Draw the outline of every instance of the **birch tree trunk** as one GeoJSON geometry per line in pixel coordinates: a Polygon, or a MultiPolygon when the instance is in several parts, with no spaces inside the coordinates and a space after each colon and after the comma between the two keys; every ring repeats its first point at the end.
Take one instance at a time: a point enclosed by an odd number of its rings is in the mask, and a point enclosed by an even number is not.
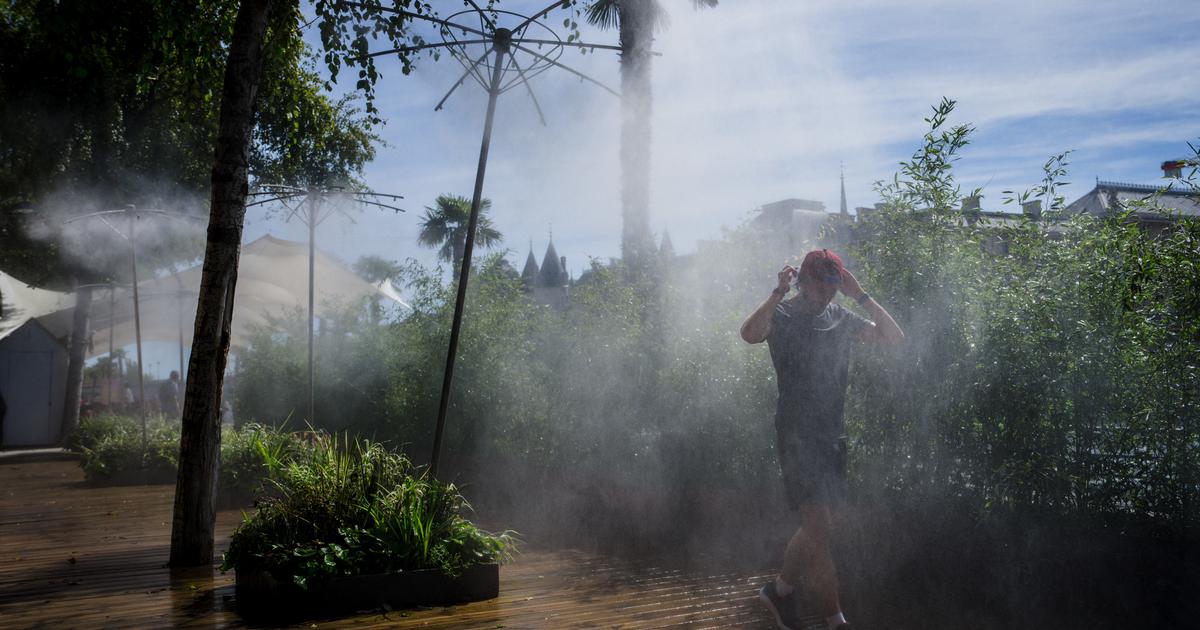
{"type": "Polygon", "coordinates": [[[256,99],[261,78],[264,42],[271,0],[242,0],[237,17],[226,67],[212,177],[211,208],[191,356],[186,381],[179,466],[173,516],[170,561],[171,566],[209,566],[213,560],[216,485],[220,450],[220,409],[223,381],[230,341],[231,324],[248,185],[248,160],[256,99]]]}

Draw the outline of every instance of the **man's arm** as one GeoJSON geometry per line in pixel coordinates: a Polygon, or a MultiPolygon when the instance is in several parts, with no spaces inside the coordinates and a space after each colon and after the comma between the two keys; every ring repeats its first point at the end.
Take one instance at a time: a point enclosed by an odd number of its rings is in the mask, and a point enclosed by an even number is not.
{"type": "Polygon", "coordinates": [[[740,332],[742,339],[751,344],[760,343],[766,339],[770,332],[771,321],[774,310],[789,290],[791,282],[798,272],[794,267],[787,265],[778,275],[779,283],[768,298],[748,317],[741,327],[740,332]]]}
{"type": "Polygon", "coordinates": [[[886,310],[863,290],[852,273],[843,269],[840,289],[842,293],[855,300],[866,310],[874,324],[864,328],[859,337],[860,341],[892,345],[898,344],[904,341],[905,335],[899,326],[886,310]]]}

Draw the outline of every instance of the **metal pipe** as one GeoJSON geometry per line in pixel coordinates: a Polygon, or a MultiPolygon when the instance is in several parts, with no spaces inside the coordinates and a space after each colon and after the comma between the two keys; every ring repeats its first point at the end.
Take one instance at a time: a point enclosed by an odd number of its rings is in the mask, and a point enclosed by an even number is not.
{"type": "Polygon", "coordinates": [[[129,237],[131,260],[135,333],[138,367],[139,396],[138,407],[142,431],[142,448],[144,453],[147,443],[147,434],[145,404],[144,371],[140,321],[140,311],[136,251],[135,221],[136,217],[136,209],[134,205],[130,205],[125,209],[129,219],[129,237]]]}
{"type": "Polygon", "coordinates": [[[509,52],[509,38],[504,36],[510,32],[505,29],[497,29],[495,42],[496,60],[492,74],[486,115],[463,257],[459,275],[454,315],[448,349],[430,466],[430,475],[436,478],[440,455],[457,351],[474,242],[477,226],[494,116],[503,69],[504,56],[509,52]]]}
{"type": "MultiPolygon", "coordinates": [[[[111,397],[111,375],[114,358],[113,354],[114,348],[114,336],[115,286],[110,284],[110,316],[109,327],[110,331],[108,349],[108,362],[106,368],[106,405],[111,413],[112,402],[111,397]]],[[[121,391],[123,396],[123,386],[119,385],[121,391]]]]}
{"type": "Polygon", "coordinates": [[[174,272],[179,288],[177,295],[178,323],[179,327],[179,365],[180,387],[180,393],[183,393],[182,384],[184,381],[185,370],[184,353],[184,317],[183,308],[185,293],[181,278],[178,272],[174,272]]]}
{"type": "Polygon", "coordinates": [[[318,219],[320,192],[311,189],[306,199],[309,206],[308,225],[309,231],[308,310],[308,408],[307,421],[311,424],[315,422],[314,413],[314,323],[315,231],[318,219]]]}

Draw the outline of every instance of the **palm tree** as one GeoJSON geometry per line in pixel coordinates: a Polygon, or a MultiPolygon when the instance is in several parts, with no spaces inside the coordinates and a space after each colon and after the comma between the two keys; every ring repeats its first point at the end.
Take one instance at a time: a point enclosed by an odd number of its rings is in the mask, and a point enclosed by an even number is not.
{"type": "MultiPolygon", "coordinates": [[[[425,215],[421,222],[421,228],[418,238],[419,244],[432,248],[439,248],[438,255],[440,259],[451,262],[455,270],[455,277],[462,263],[466,241],[467,228],[471,209],[471,200],[462,196],[444,194],[438,196],[433,207],[425,207],[425,215]]],[[[490,200],[485,198],[481,202],[475,238],[475,246],[490,248],[502,242],[502,234],[494,228],[491,219],[485,215],[491,206],[490,200]]]]}
{"type": "MultiPolygon", "coordinates": [[[[376,255],[363,255],[353,265],[353,269],[362,278],[374,286],[379,287],[385,282],[390,282],[399,277],[403,270],[400,265],[395,262],[376,255]]],[[[372,323],[378,324],[382,317],[381,296],[374,292],[370,298],[370,310],[372,323]]]]}
{"type": "Polygon", "coordinates": [[[402,268],[395,262],[376,255],[363,255],[353,265],[353,270],[362,278],[373,285],[377,285],[386,280],[390,281],[400,275],[402,268]]]}
{"type": "MultiPolygon", "coordinates": [[[[649,224],[650,160],[650,120],[652,107],[651,68],[651,47],[654,33],[667,25],[667,15],[657,0],[594,0],[586,9],[588,23],[603,29],[618,27],[621,48],[620,63],[622,94],[622,121],[620,149],[622,221],[622,257],[627,264],[636,269],[652,260],[656,252],[649,224]]],[[[691,0],[696,8],[716,7],[719,0],[691,0]]]]}

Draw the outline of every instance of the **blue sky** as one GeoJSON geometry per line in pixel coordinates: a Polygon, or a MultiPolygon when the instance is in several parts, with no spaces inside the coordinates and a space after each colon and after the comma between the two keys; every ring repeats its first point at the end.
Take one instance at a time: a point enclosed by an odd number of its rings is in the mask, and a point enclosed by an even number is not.
{"type": "MultiPolygon", "coordinates": [[[[1161,161],[1187,155],[1187,143],[1200,139],[1200,39],[1200,6],[1195,0],[1007,2],[726,0],[713,10],[695,11],[687,0],[664,0],[671,22],[655,43],[654,82],[652,229],[669,231],[677,251],[693,251],[697,240],[719,237],[722,226],[735,227],[758,205],[789,197],[814,198],[837,210],[839,162],[843,162],[850,207],[873,204],[872,182],[888,178],[919,143],[930,107],[946,95],[959,103],[953,122],[974,124],[978,129],[956,172],[964,188],[984,186],[984,209],[1001,209],[1001,191],[1035,186],[1047,156],[1072,149],[1067,200],[1086,194],[1096,178],[1154,184],[1161,161]]],[[[523,262],[531,238],[539,260],[552,226],[555,245],[577,275],[591,257],[608,258],[619,254],[619,100],[562,72],[553,70],[535,78],[532,84],[550,125],[541,127],[528,96],[516,89],[499,100],[485,190],[514,265],[523,262]]],[[[325,224],[317,243],[350,262],[364,253],[433,263],[433,253],[415,244],[421,210],[440,193],[471,194],[487,96],[477,85],[464,84],[439,113],[432,109],[462,70],[452,59],[422,59],[413,75],[403,77],[395,63],[384,63],[377,102],[387,123],[380,131],[387,143],[366,171],[366,182],[376,190],[406,195],[407,216],[365,211],[356,221],[325,224]]],[[[612,86],[620,86],[615,52],[582,56],[569,50],[561,60],[612,86]]],[[[252,215],[247,226],[248,239],[266,233],[303,241],[304,229],[252,215]]],[[[615,44],[616,33],[584,29],[585,41],[615,44]]],[[[516,1],[501,6],[529,13],[545,4],[516,1]]],[[[561,14],[545,21],[561,27],[561,14]]]]}

